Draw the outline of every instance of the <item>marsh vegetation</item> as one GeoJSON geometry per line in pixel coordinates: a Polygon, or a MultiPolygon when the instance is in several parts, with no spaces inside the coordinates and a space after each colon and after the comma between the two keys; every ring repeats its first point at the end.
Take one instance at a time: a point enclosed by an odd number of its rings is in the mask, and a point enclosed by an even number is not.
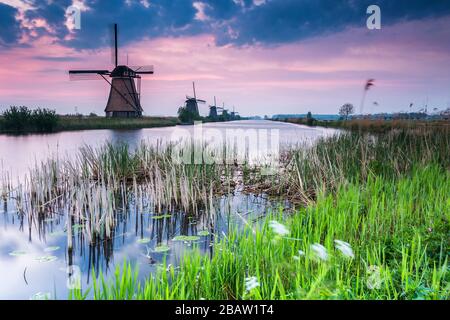
{"type": "MultiPolygon", "coordinates": [[[[78,299],[319,299],[449,299],[448,257],[450,228],[450,131],[446,128],[416,128],[390,131],[382,134],[349,132],[321,139],[312,146],[298,146],[284,150],[278,167],[269,175],[262,173],[263,167],[244,162],[233,165],[220,162],[209,164],[184,164],[173,161],[174,146],[170,143],[151,146],[144,143],[132,151],[127,144],[108,144],[100,148],[86,146],[80,150],[76,159],[53,158],[38,165],[18,184],[5,174],[2,185],[2,196],[5,202],[15,208],[17,216],[39,224],[46,220],[64,217],[67,250],[75,250],[77,237],[81,237],[92,246],[100,245],[105,249],[118,236],[117,225],[131,218],[138,220],[147,215],[170,226],[178,214],[190,221],[202,221],[201,228],[190,231],[184,228],[154,242],[142,234],[138,243],[147,246],[147,259],[158,257],[157,268],[143,280],[134,261],[125,261],[112,276],[105,277],[107,270],[92,268],[92,285],[72,290],[69,297],[78,299]],[[218,220],[217,202],[237,194],[264,197],[276,205],[264,206],[262,214],[252,215],[247,212],[234,212],[241,224],[227,223],[227,229],[217,228],[218,220]],[[169,259],[179,243],[189,247],[175,262],[169,259]]],[[[186,145],[184,149],[193,150],[194,146],[186,145]]]]}

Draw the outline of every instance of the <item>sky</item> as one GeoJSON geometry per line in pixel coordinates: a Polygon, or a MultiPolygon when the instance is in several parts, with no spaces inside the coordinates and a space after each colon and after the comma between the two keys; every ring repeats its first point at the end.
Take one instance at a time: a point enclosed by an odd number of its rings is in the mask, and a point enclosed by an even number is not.
{"type": "Polygon", "coordinates": [[[368,91],[364,106],[364,113],[417,111],[427,105],[429,110],[450,108],[450,0],[197,0],[0,0],[0,109],[4,110],[11,105],[52,108],[61,114],[77,112],[103,114],[110,88],[104,80],[90,81],[69,81],[68,69],[113,69],[111,42],[112,23],[119,24],[119,63],[132,66],[153,65],[156,74],[145,76],[142,83],[142,103],[145,115],[175,115],[187,95],[192,95],[192,81],[196,82],[197,96],[208,101],[199,107],[204,115],[217,96],[217,102],[244,115],[268,115],[286,113],[336,114],[341,104],[352,103],[359,111],[366,79],[375,79],[375,86],[368,91]],[[381,29],[369,30],[365,24],[370,15],[366,12],[369,5],[379,5],[381,12],[381,29]],[[77,30],[67,10],[72,5],[80,9],[81,28],[77,30]]]}

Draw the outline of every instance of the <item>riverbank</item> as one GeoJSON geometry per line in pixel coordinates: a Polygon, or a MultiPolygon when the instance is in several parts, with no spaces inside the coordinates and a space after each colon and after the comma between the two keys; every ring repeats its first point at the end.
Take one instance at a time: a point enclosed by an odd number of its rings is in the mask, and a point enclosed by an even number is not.
{"type": "Polygon", "coordinates": [[[321,120],[301,118],[287,118],[289,119],[275,120],[273,121],[277,121],[310,126],[317,126],[329,128],[334,128],[345,129],[355,131],[359,131],[379,133],[385,133],[393,129],[401,130],[414,129],[422,129],[445,128],[448,130],[450,127],[450,120],[432,120],[428,121],[418,120],[377,120],[359,119],[343,121],[344,120],[321,120]]]}
{"type": "Polygon", "coordinates": [[[107,129],[137,129],[174,126],[178,124],[178,117],[153,117],[131,118],[110,118],[95,116],[58,116],[55,124],[50,131],[44,131],[32,126],[25,126],[19,129],[13,129],[5,128],[2,117],[0,117],[0,134],[17,134],[40,133],[86,130],[107,129]]]}

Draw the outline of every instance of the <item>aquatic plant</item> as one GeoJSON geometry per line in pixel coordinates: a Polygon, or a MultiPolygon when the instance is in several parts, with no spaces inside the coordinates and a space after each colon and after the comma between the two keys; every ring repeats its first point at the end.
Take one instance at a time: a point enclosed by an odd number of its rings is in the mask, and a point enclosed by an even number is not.
{"type": "MultiPolygon", "coordinates": [[[[199,299],[203,297],[210,299],[443,299],[450,298],[448,259],[448,245],[450,200],[450,172],[437,166],[429,166],[413,170],[410,177],[396,179],[370,178],[363,187],[358,181],[338,187],[336,196],[320,192],[315,203],[286,217],[282,212],[274,212],[252,228],[246,225],[244,230],[232,228],[224,238],[215,241],[212,256],[205,256],[195,251],[184,256],[179,268],[163,266],[158,273],[150,275],[145,282],[137,282],[137,270],[128,263],[117,269],[112,283],[100,278],[101,286],[97,284],[90,291],[95,299],[199,299]],[[291,236],[274,242],[270,236],[271,222],[282,218],[291,236]],[[340,254],[345,252],[350,256],[348,248],[351,242],[353,259],[342,259],[340,254]],[[333,244],[345,250],[330,255],[333,244]],[[322,260],[314,259],[313,251],[321,254],[322,260]]],[[[80,290],[71,294],[72,298],[81,298],[84,293],[80,290]]]]}

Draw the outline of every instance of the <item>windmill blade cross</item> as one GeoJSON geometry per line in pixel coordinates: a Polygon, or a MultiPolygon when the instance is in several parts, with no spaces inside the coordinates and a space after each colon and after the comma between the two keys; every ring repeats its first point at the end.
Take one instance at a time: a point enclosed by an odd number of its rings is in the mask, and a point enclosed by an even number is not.
{"type": "Polygon", "coordinates": [[[142,66],[131,66],[130,69],[131,69],[137,74],[154,74],[154,69],[153,65],[146,65],[142,66]]]}
{"type": "Polygon", "coordinates": [[[84,80],[98,80],[102,79],[102,75],[107,75],[111,73],[107,70],[70,70],[69,73],[69,78],[71,81],[84,80]]]}

